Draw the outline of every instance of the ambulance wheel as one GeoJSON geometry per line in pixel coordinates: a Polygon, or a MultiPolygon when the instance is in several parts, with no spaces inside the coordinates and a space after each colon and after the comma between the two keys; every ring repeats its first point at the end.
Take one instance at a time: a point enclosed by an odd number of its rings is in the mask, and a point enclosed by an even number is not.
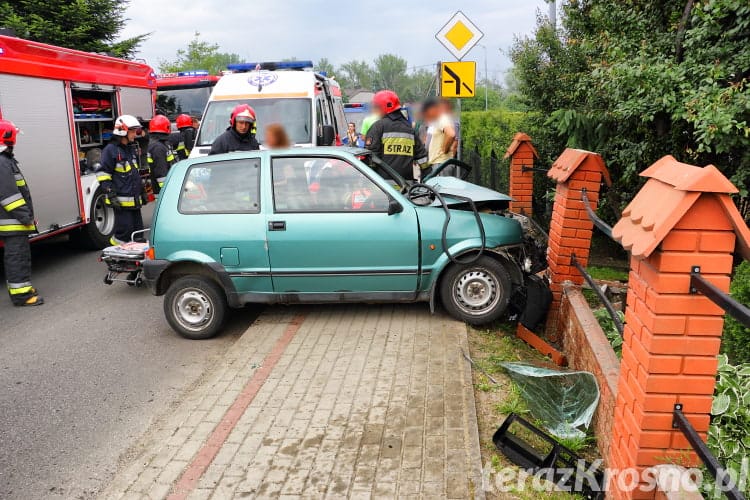
{"type": "Polygon", "coordinates": [[[94,250],[103,249],[111,245],[110,240],[114,230],[114,219],[115,217],[113,208],[105,203],[105,192],[99,187],[94,195],[90,209],[90,222],[73,235],[75,239],[82,247],[94,250]]]}
{"type": "Polygon", "coordinates": [[[510,299],[512,286],[509,274],[503,265],[496,260],[488,256],[482,256],[476,262],[469,264],[452,264],[445,272],[441,279],[440,286],[440,293],[442,304],[452,317],[473,325],[487,324],[500,318],[507,308],[510,299]]]}
{"type": "Polygon", "coordinates": [[[208,339],[218,334],[223,326],[228,306],[224,292],[213,280],[202,276],[190,275],[179,278],[169,286],[164,301],[164,310],[166,318],[171,327],[183,337],[193,340],[208,339]]]}

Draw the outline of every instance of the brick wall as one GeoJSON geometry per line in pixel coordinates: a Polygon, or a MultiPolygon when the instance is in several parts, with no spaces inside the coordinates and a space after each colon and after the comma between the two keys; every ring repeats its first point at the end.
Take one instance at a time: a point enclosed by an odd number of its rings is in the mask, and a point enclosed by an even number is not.
{"type": "Polygon", "coordinates": [[[610,439],[613,423],[620,363],[579,287],[569,282],[563,285],[563,296],[560,317],[560,325],[564,352],[571,368],[593,373],[599,385],[600,399],[592,424],[597,438],[597,445],[602,457],[607,460],[610,454],[610,439]]]}

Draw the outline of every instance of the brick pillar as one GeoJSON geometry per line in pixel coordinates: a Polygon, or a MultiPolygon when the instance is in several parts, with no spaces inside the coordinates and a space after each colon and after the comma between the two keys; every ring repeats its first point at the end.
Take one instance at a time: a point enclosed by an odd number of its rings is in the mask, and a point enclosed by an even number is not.
{"type": "Polygon", "coordinates": [[[532,217],[533,205],[533,170],[524,171],[523,167],[533,167],[535,158],[538,158],[538,154],[532,144],[531,139],[527,134],[520,132],[514,135],[512,142],[504,156],[505,159],[511,158],[510,164],[509,185],[509,194],[513,199],[510,205],[510,209],[515,212],[527,215],[532,217]]]}
{"type": "MultiPolygon", "coordinates": [[[[705,439],[713,396],[724,311],[702,295],[689,293],[689,274],[692,266],[700,266],[702,274],[724,291],[728,291],[737,233],[742,241],[743,252],[750,237],[746,226],[728,194],[737,190],[714,166],[702,168],[679,163],[671,157],[664,157],[640,175],[650,178],[625,211],[613,231],[615,237],[632,254],[627,301],[623,351],[608,465],[617,471],[632,468],[642,471],[651,466],[671,462],[687,465],[697,465],[696,458],[680,431],[672,429],[672,414],[675,403],[682,403],[688,420],[705,439]]],[[[654,498],[654,491],[623,491],[614,480],[610,485],[610,496],[616,498],[654,498]]]]}
{"type": "Polygon", "coordinates": [[[583,283],[583,278],[576,268],[571,265],[571,256],[574,252],[577,259],[583,266],[587,265],[592,235],[593,225],[584,207],[582,199],[582,189],[586,188],[589,201],[593,209],[597,207],[602,176],[609,184],[609,175],[600,154],[568,148],[554,163],[547,175],[557,183],[549,235],[547,261],[553,299],[547,319],[546,332],[549,337],[554,340],[558,332],[557,324],[562,298],[563,282],[568,281],[578,284],[583,283]]]}

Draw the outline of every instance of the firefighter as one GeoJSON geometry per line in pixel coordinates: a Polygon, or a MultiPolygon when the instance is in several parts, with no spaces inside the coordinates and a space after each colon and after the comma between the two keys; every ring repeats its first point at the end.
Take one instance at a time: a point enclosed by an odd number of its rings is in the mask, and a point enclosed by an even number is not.
{"type": "Polygon", "coordinates": [[[256,114],[252,107],[246,104],[240,104],[233,109],[230,119],[230,127],[213,142],[209,155],[219,154],[236,151],[246,151],[259,150],[259,144],[255,136],[256,130],[256,114]]]}
{"type": "Polygon", "coordinates": [[[149,129],[150,141],[147,150],[147,160],[154,188],[154,193],[158,195],[165,182],[167,174],[172,165],[177,162],[175,153],[169,141],[171,124],[168,118],[163,115],[157,115],[149,122],[149,129]]]}
{"type": "Polygon", "coordinates": [[[176,153],[179,160],[187,159],[194,145],[196,137],[196,129],[193,118],[189,115],[185,114],[180,114],[176,119],[176,125],[178,132],[172,133],[169,137],[169,142],[172,148],[176,153]]]}
{"type": "Polygon", "coordinates": [[[147,203],[139,170],[138,159],[138,147],[135,142],[137,137],[142,131],[142,126],[136,118],[130,115],[122,115],[116,119],[113,134],[113,140],[102,150],[101,163],[101,168],[96,177],[107,194],[106,203],[113,207],[115,216],[114,233],[110,241],[111,245],[117,245],[131,240],[132,233],[143,229],[143,222],[140,208],[147,203]]]}
{"type": "Polygon", "coordinates": [[[10,121],[0,119],[0,204],[4,210],[0,214],[0,239],[4,244],[4,267],[8,290],[13,304],[20,307],[42,305],[44,302],[31,283],[31,257],[29,241],[29,234],[37,233],[30,192],[13,153],[18,131],[17,127],[10,121]]]}
{"type": "Polygon", "coordinates": [[[427,164],[427,153],[422,143],[416,135],[414,130],[402,112],[399,98],[395,92],[388,90],[378,91],[374,96],[372,103],[375,110],[382,114],[382,118],[375,122],[368,131],[365,143],[365,147],[376,154],[385,162],[391,166],[405,179],[417,179],[413,168],[415,163],[421,168],[427,164]]]}

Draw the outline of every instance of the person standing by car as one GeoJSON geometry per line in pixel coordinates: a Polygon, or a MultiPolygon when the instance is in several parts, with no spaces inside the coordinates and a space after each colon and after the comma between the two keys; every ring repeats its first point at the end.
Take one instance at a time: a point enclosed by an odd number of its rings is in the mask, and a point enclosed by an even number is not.
{"type": "Polygon", "coordinates": [[[147,150],[147,160],[154,188],[154,193],[158,195],[165,182],[167,174],[170,168],[176,161],[176,156],[169,141],[171,124],[168,118],[163,115],[157,115],[149,122],[149,129],[150,141],[147,150]]]}
{"type": "Polygon", "coordinates": [[[42,305],[44,301],[31,284],[31,255],[29,241],[29,235],[37,232],[30,191],[15,159],[13,151],[19,129],[10,121],[0,119],[0,204],[3,210],[0,222],[0,240],[4,245],[4,268],[8,291],[13,305],[21,307],[42,305]]]}
{"type": "Polygon", "coordinates": [[[142,131],[141,123],[132,115],[122,115],[116,119],[113,134],[113,140],[102,150],[101,168],[97,175],[97,179],[107,195],[106,203],[113,207],[115,216],[113,236],[109,242],[114,246],[130,240],[133,232],[142,230],[144,226],[141,211],[141,207],[146,204],[143,185],[140,175],[138,161],[138,148],[135,141],[142,131]]]}
{"type": "Polygon", "coordinates": [[[246,151],[259,150],[260,146],[255,136],[256,130],[256,115],[254,109],[246,104],[240,104],[233,109],[230,119],[230,127],[215,140],[212,145],[210,150],[209,155],[219,154],[236,151],[246,151]]]}
{"type": "Polygon", "coordinates": [[[179,160],[187,159],[195,143],[196,133],[195,121],[190,115],[182,114],[176,117],[176,126],[178,131],[169,135],[169,142],[172,148],[177,154],[179,160]]]}
{"type": "Polygon", "coordinates": [[[365,147],[376,154],[385,162],[391,166],[403,177],[407,179],[416,179],[420,176],[415,175],[414,168],[415,162],[420,168],[427,163],[427,152],[410,124],[402,112],[399,98],[395,92],[388,90],[384,90],[375,94],[373,98],[373,108],[381,113],[383,117],[371,126],[366,137],[365,147]]]}
{"type": "Polygon", "coordinates": [[[423,113],[425,120],[429,124],[428,134],[430,135],[428,163],[431,168],[436,167],[454,156],[454,145],[457,136],[453,117],[450,111],[449,103],[442,99],[432,98],[426,100],[423,105],[423,113]]]}
{"type": "Polygon", "coordinates": [[[361,136],[361,135],[356,132],[356,125],[353,121],[348,124],[347,132],[346,136],[343,141],[343,144],[352,147],[364,147],[364,141],[361,136]]]}

